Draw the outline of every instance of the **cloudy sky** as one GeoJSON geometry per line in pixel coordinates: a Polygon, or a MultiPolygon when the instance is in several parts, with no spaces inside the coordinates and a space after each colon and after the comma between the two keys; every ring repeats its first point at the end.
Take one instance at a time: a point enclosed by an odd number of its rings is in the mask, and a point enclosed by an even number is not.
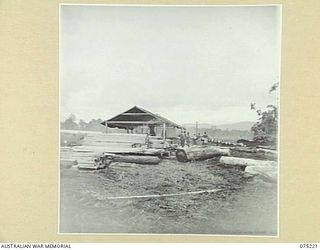
{"type": "Polygon", "coordinates": [[[194,122],[219,124],[257,120],[256,114],[250,108],[250,103],[255,102],[262,107],[276,102],[276,93],[268,94],[270,87],[279,80],[280,46],[280,8],[276,6],[242,7],[167,7],[119,6],[87,6],[65,5],[61,7],[61,68],[60,75],[61,97],[61,119],[65,119],[71,112],[81,119],[88,120],[94,118],[108,119],[136,105],[166,117],[180,124],[194,122]]]}

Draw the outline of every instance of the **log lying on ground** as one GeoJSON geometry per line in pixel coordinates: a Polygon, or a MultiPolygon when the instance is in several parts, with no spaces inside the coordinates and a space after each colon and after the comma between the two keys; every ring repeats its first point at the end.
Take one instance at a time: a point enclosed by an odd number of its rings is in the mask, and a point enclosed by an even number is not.
{"type": "Polygon", "coordinates": [[[103,169],[107,166],[105,165],[104,165],[97,163],[93,163],[90,162],[86,163],[81,163],[77,165],[76,165],[79,170],[96,170],[103,169]]]}
{"type": "Polygon", "coordinates": [[[255,174],[253,175],[259,174],[261,178],[265,181],[271,182],[272,183],[276,183],[278,174],[276,173],[278,172],[276,167],[264,166],[265,167],[255,166],[247,166],[245,169],[245,171],[251,174],[255,174]]]}
{"type": "Polygon", "coordinates": [[[276,168],[277,166],[277,162],[273,161],[257,160],[245,158],[233,157],[222,156],[220,159],[220,163],[222,163],[228,165],[247,166],[251,166],[268,167],[272,167],[276,168]]]}
{"type": "Polygon", "coordinates": [[[240,166],[244,167],[246,172],[256,175],[257,174],[265,181],[272,183],[276,183],[277,181],[278,172],[277,167],[277,162],[273,161],[255,160],[246,158],[230,157],[224,157],[224,156],[220,158],[220,163],[221,163],[232,166],[240,166]]]}
{"type": "Polygon", "coordinates": [[[96,164],[103,166],[107,166],[108,165],[112,162],[122,162],[127,163],[146,164],[151,164],[151,165],[160,163],[160,158],[156,156],[144,155],[122,155],[116,154],[104,153],[102,156],[96,159],[96,164]]]}
{"type": "Polygon", "coordinates": [[[129,163],[146,164],[159,164],[160,160],[159,157],[155,156],[147,156],[129,155],[115,155],[112,159],[113,162],[124,162],[129,163]]]}
{"type": "Polygon", "coordinates": [[[92,164],[81,164],[77,165],[78,169],[81,170],[98,170],[99,168],[99,166],[92,164]]]}
{"type": "Polygon", "coordinates": [[[242,147],[236,147],[231,150],[242,152],[249,153],[255,153],[258,151],[254,148],[242,147]]]}
{"type": "Polygon", "coordinates": [[[230,155],[230,149],[218,147],[216,146],[192,146],[190,147],[178,148],[176,152],[176,157],[178,161],[183,162],[191,161],[196,160],[203,160],[208,159],[219,156],[223,156],[230,155]]]}
{"type": "Polygon", "coordinates": [[[277,151],[275,150],[266,149],[260,148],[262,149],[257,149],[257,152],[262,152],[271,156],[277,156],[277,151]]]}

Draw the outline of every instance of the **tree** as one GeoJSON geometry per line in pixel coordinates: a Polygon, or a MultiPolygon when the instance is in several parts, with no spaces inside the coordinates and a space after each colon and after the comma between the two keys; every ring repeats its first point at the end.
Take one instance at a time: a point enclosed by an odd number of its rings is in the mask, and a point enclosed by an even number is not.
{"type": "MultiPolygon", "coordinates": [[[[277,143],[278,120],[278,110],[277,106],[273,105],[268,105],[265,110],[258,109],[255,107],[255,103],[251,103],[251,109],[255,110],[257,113],[259,117],[257,122],[255,123],[251,129],[254,135],[254,140],[261,143],[261,144],[274,145],[277,143]]],[[[277,90],[279,85],[278,83],[275,83],[268,92],[271,93],[277,90]]]]}
{"type": "Polygon", "coordinates": [[[74,114],[70,114],[68,118],[66,119],[68,120],[72,120],[70,121],[76,122],[76,118],[77,119],[75,115],[74,114]]]}
{"type": "Polygon", "coordinates": [[[88,125],[85,121],[81,119],[79,122],[79,129],[83,131],[85,131],[86,130],[88,125]]]}
{"type": "Polygon", "coordinates": [[[78,124],[74,121],[76,121],[76,116],[74,114],[70,114],[68,118],[63,122],[61,124],[61,129],[74,130],[78,130],[79,128],[78,124]]]}
{"type": "Polygon", "coordinates": [[[104,132],[105,130],[105,128],[101,123],[104,121],[100,118],[96,119],[92,119],[87,125],[87,130],[92,131],[99,131],[104,132]]]}

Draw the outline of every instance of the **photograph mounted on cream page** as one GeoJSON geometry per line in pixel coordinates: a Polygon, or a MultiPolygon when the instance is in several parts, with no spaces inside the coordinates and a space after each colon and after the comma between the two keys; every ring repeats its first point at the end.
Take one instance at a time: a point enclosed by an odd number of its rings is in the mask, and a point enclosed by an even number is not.
{"type": "Polygon", "coordinates": [[[278,184],[279,177],[279,94],[281,43],[281,5],[198,6],[194,5],[96,5],[60,4],[60,153],[59,176],[59,234],[170,234],[259,236],[278,237],[279,211],[278,184]]]}

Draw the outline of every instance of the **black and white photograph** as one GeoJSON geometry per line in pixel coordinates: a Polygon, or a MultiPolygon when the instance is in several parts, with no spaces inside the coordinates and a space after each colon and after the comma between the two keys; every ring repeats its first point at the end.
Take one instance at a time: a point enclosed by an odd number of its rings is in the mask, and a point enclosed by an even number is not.
{"type": "Polygon", "coordinates": [[[60,131],[58,207],[59,234],[145,234],[255,236],[279,237],[279,215],[279,154],[281,26],[281,5],[120,5],[60,4],[59,34],[60,131]]]}

